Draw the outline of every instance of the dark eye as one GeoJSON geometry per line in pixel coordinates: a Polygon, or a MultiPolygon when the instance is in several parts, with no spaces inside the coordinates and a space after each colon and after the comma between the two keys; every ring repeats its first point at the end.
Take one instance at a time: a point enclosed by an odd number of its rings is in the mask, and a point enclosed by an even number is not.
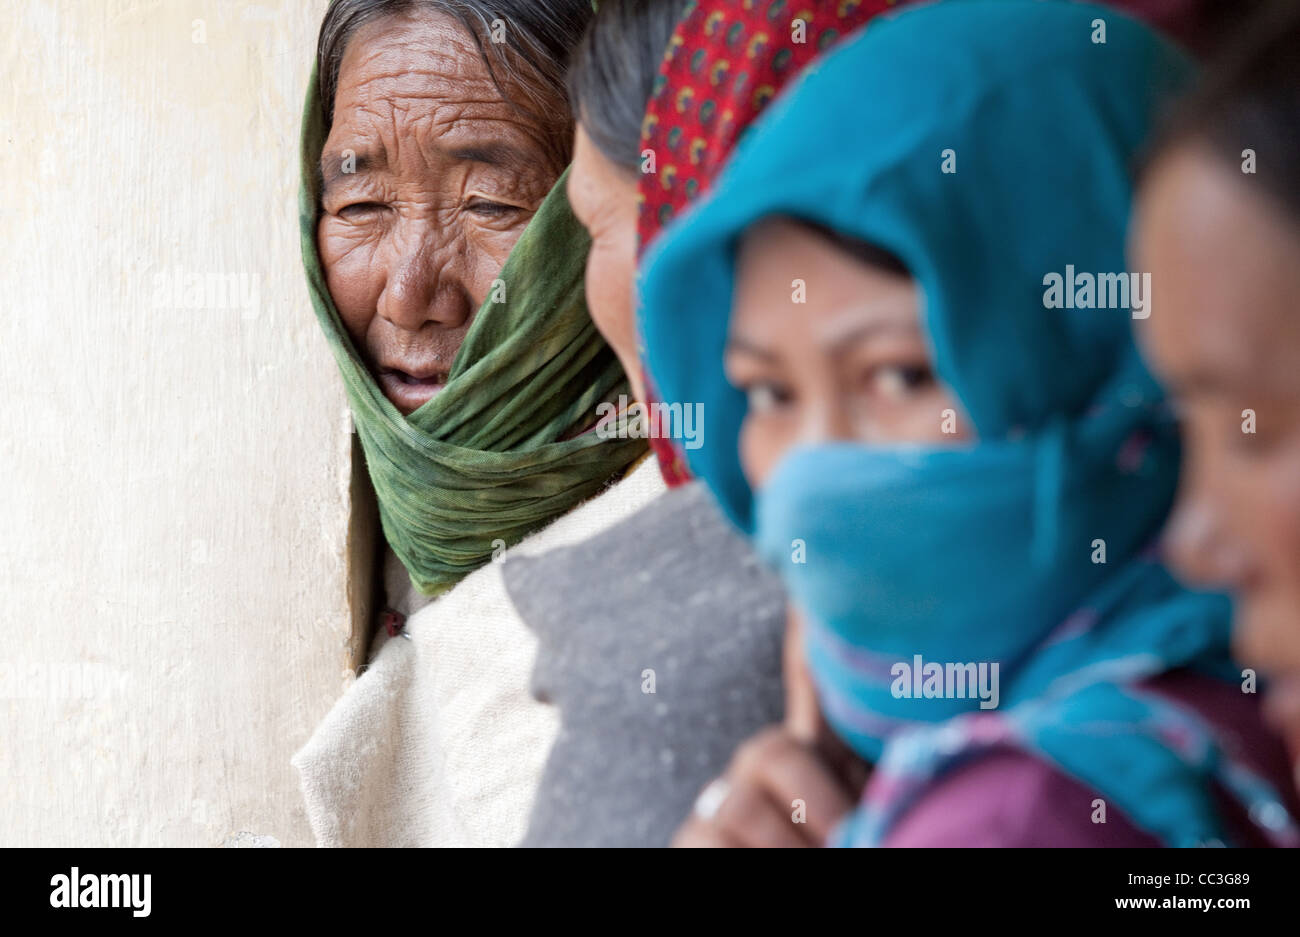
{"type": "Polygon", "coordinates": [[[376,214],[384,210],[386,206],[376,202],[360,202],[347,205],[339,210],[339,216],[352,220],[359,220],[376,214]]]}
{"type": "Polygon", "coordinates": [[[479,198],[474,198],[466,204],[466,210],[486,218],[502,218],[523,212],[525,209],[512,205],[479,198]]]}
{"type": "Polygon", "coordinates": [[[933,373],[928,366],[901,365],[878,368],[872,375],[874,388],[886,397],[897,399],[902,398],[928,385],[933,382],[933,373]]]}
{"type": "Polygon", "coordinates": [[[788,389],[772,381],[760,381],[743,388],[747,397],[749,410],[753,413],[765,413],[789,403],[792,397],[788,389]]]}

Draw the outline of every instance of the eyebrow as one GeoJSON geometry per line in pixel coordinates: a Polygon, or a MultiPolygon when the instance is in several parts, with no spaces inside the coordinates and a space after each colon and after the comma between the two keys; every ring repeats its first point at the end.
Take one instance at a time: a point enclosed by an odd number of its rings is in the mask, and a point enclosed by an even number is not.
{"type": "Polygon", "coordinates": [[[725,352],[741,352],[768,362],[775,362],[779,359],[776,354],[759,346],[742,336],[729,337],[726,345],[725,352]]]}
{"type": "Polygon", "coordinates": [[[493,141],[454,144],[446,150],[450,157],[457,160],[482,163],[491,166],[521,170],[526,168],[533,162],[523,150],[511,144],[493,141]]]}
{"type": "Polygon", "coordinates": [[[924,333],[916,321],[896,321],[888,319],[876,319],[864,322],[859,321],[854,315],[836,317],[816,335],[819,342],[824,347],[840,346],[874,337],[880,334],[897,334],[924,339],[924,333]]]}
{"type": "Polygon", "coordinates": [[[372,170],[381,163],[381,159],[375,154],[368,151],[354,153],[354,172],[346,173],[342,169],[344,158],[341,153],[323,154],[321,162],[322,191],[328,190],[331,185],[344,181],[347,176],[359,174],[372,170]]]}
{"type": "MultiPolygon", "coordinates": [[[[451,159],[522,171],[529,167],[532,161],[523,150],[511,144],[492,141],[457,143],[443,150],[451,159]]],[[[328,191],[331,185],[342,182],[348,176],[374,170],[383,164],[383,158],[369,151],[354,154],[355,164],[354,173],[343,173],[342,168],[343,158],[340,153],[324,154],[321,161],[321,175],[322,191],[328,191]]]]}
{"type": "MultiPolygon", "coordinates": [[[[882,334],[896,333],[909,336],[920,335],[920,331],[910,324],[887,321],[873,321],[845,327],[836,328],[834,323],[817,338],[823,347],[840,346],[882,334]]],[[[779,357],[775,352],[769,351],[743,336],[738,335],[728,339],[725,351],[738,351],[771,362],[777,361],[779,357]]]]}

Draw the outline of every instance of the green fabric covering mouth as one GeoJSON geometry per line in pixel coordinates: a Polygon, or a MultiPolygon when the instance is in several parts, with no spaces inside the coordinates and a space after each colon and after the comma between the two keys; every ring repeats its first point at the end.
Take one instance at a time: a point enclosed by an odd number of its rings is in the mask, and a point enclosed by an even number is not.
{"type": "Polygon", "coordinates": [[[377,496],[385,537],[423,594],[438,595],[498,554],[594,495],[645,452],[646,443],[625,433],[581,432],[596,423],[597,405],[629,392],[622,367],[591,321],[584,299],[584,270],[590,240],[567,203],[564,174],[550,192],[513,249],[501,273],[505,301],[490,299],[480,308],[455,359],[445,389],[414,413],[406,417],[386,398],[344,328],[328,289],[315,241],[320,201],[319,161],[327,135],[314,69],[304,105],[301,141],[300,225],[302,253],[312,304],[339,367],[377,496]]]}

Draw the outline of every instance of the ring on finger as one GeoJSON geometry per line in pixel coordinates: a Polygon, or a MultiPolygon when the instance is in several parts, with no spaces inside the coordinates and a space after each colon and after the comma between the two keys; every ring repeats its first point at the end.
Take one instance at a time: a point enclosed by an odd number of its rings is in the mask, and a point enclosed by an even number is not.
{"type": "Polygon", "coordinates": [[[693,810],[696,817],[706,821],[714,818],[730,795],[731,791],[731,783],[724,777],[719,777],[708,784],[701,792],[696,799],[693,810]]]}

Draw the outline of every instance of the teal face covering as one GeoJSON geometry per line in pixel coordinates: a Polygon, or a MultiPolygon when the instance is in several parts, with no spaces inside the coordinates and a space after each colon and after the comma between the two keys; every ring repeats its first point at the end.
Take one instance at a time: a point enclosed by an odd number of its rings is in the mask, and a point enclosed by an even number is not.
{"type": "MultiPolygon", "coordinates": [[[[1146,675],[1190,662],[1207,648],[1225,647],[1227,619],[1220,602],[1204,603],[1191,641],[1166,631],[1128,622],[1102,640],[1093,632],[1081,646],[1048,634],[1055,622],[1073,628],[1100,615],[1083,607],[1115,577],[1110,554],[1127,564],[1155,534],[1169,505],[1177,455],[1176,436],[1153,385],[1128,387],[1131,398],[1097,409],[1088,421],[1030,441],[982,444],[968,449],[831,444],[794,450],[758,495],[756,541],[760,554],[782,572],[792,598],[808,619],[808,653],[829,722],[867,760],[879,760],[884,742],[896,731],[969,712],[995,709],[1046,689],[1044,683],[1024,680],[1027,673],[1057,674],[1147,648],[1178,649],[1142,662],[1146,675]],[[960,664],[958,689],[947,672],[926,684],[926,675],[949,664],[960,664]]],[[[1174,583],[1155,565],[1146,598],[1175,595],[1174,583]]]]}
{"type": "MultiPolygon", "coordinates": [[[[1239,784],[1247,802],[1280,806],[1281,799],[1257,778],[1221,758],[1209,728],[1194,715],[1136,690],[1137,683],[1184,666],[1230,678],[1227,600],[1182,591],[1153,557],[1137,550],[1169,501],[1168,445],[1153,445],[1140,429],[1114,440],[1115,462],[1091,458],[1102,449],[1081,440],[1063,483],[1079,497],[1036,503],[1036,482],[1050,468],[1055,441],[980,445],[968,451],[880,448],[835,444],[795,450],[757,496],[757,541],[759,552],[778,568],[806,623],[806,653],[824,714],[836,733],[876,767],[876,777],[863,806],[837,835],[846,844],[877,844],[930,781],[987,745],[1035,751],[1105,796],[1140,826],[1173,846],[1228,841],[1206,783],[1239,784]],[[1105,527],[1107,546],[1127,558],[1118,567],[1092,561],[1098,554],[1088,537],[1105,527]],[[1109,503],[1096,497],[1105,488],[1117,498],[1109,503]]],[[[1136,423],[1144,405],[1096,415],[1098,435],[1136,423]]]]}
{"type": "MultiPolygon", "coordinates": [[[[1101,6],[1026,0],[954,0],[906,10],[854,36],[807,75],[758,122],[709,197],[656,242],[643,275],[643,322],[650,369],[666,401],[704,402],[704,447],[688,454],[693,468],[781,573],[806,622],[808,663],[829,723],[876,768],[862,804],[835,835],[836,844],[875,845],[940,775],[999,745],[1033,753],[1093,789],[1143,830],[1172,846],[1229,841],[1211,793],[1216,786],[1233,794],[1277,843],[1300,843],[1300,833],[1275,790],[1234,760],[1199,715],[1149,692],[1147,680],[1184,667],[1231,680],[1228,602],[1177,586],[1150,549],[1174,498],[1179,452],[1177,433],[1158,387],[1140,361],[1131,336],[1132,301],[1055,308],[1047,299],[1053,274],[1123,275],[1131,168],[1165,101],[1192,78],[1187,59],[1141,25],[1101,6]],[[936,371],[972,420],[978,442],[961,448],[829,444],[792,451],[754,497],[740,472],[736,442],[746,403],[721,372],[737,242],[753,224],[772,216],[800,217],[900,257],[923,295],[922,321],[936,371]],[[1106,43],[1093,42],[1098,18],[1106,22],[1106,43]]],[[[1161,315],[1159,296],[1146,295],[1144,313],[1161,315]]]]}

